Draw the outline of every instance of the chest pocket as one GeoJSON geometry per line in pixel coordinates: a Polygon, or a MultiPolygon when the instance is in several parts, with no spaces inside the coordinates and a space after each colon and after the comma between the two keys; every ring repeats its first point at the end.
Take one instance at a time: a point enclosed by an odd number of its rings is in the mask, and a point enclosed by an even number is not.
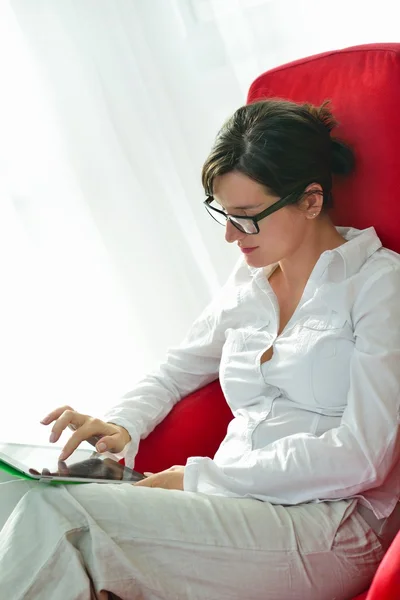
{"type": "Polygon", "coordinates": [[[317,406],[327,409],[337,409],[345,407],[350,383],[350,364],[354,349],[355,340],[352,327],[347,318],[333,312],[328,318],[318,318],[310,317],[301,326],[298,333],[302,340],[302,345],[307,358],[310,387],[314,402],[317,406]]]}

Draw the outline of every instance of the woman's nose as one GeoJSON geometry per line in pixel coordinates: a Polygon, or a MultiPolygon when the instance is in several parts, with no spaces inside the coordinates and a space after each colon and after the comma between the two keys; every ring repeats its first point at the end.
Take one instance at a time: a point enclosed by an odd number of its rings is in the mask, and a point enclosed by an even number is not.
{"type": "Polygon", "coordinates": [[[239,230],[228,220],[227,219],[226,225],[225,236],[225,240],[229,243],[230,243],[243,239],[247,234],[239,230]]]}

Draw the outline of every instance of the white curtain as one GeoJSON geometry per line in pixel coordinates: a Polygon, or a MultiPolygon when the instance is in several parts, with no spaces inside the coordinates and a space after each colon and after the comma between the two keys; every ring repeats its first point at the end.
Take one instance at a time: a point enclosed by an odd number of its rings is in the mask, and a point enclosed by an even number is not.
{"type": "Polygon", "coordinates": [[[0,440],[44,442],[49,432],[37,423],[48,410],[65,403],[95,415],[133,386],[140,377],[162,359],[168,346],[179,342],[192,321],[224,281],[237,258],[237,250],[224,242],[223,230],[208,217],[202,205],[201,167],[215,134],[225,118],[245,101],[247,87],[259,73],[276,65],[309,54],[353,44],[398,40],[396,7],[389,2],[339,1],[329,5],[313,0],[0,0],[0,288],[0,440]]]}

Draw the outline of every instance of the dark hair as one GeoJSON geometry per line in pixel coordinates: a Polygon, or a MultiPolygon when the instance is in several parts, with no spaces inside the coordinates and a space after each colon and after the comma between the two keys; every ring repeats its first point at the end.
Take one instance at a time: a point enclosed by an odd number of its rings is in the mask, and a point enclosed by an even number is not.
{"type": "Polygon", "coordinates": [[[213,195],[213,184],[215,177],[234,171],[240,172],[266,187],[268,191],[280,197],[293,195],[293,202],[289,198],[289,203],[296,203],[301,197],[306,187],[313,182],[319,183],[323,191],[323,208],[332,207],[332,174],[345,175],[351,172],[354,166],[354,156],[350,146],[329,134],[337,124],[329,108],[329,101],[325,101],[319,108],[310,104],[300,104],[280,99],[267,99],[240,107],[224,124],[217,135],[215,142],[202,170],[202,182],[207,195],[213,195]]]}

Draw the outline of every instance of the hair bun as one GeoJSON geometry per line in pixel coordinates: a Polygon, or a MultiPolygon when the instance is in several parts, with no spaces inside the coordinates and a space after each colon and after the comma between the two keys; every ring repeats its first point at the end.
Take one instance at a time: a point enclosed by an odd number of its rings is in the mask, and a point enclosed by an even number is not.
{"type": "MultiPolygon", "coordinates": [[[[351,149],[346,143],[335,137],[331,137],[331,170],[333,174],[342,175],[347,175],[352,172],[355,162],[353,151],[351,149]]],[[[339,124],[332,114],[330,106],[330,100],[325,100],[319,107],[309,104],[304,104],[304,108],[322,125],[324,126],[329,134],[339,124]]]]}
{"type": "Polygon", "coordinates": [[[340,140],[336,138],[332,138],[331,141],[332,146],[332,150],[331,167],[332,173],[339,175],[347,175],[353,171],[355,163],[354,155],[352,150],[347,144],[340,140]]]}
{"type": "Polygon", "coordinates": [[[306,110],[327,129],[329,133],[335,128],[338,124],[331,111],[330,106],[330,100],[326,100],[318,107],[308,103],[303,105],[306,110]]]}

